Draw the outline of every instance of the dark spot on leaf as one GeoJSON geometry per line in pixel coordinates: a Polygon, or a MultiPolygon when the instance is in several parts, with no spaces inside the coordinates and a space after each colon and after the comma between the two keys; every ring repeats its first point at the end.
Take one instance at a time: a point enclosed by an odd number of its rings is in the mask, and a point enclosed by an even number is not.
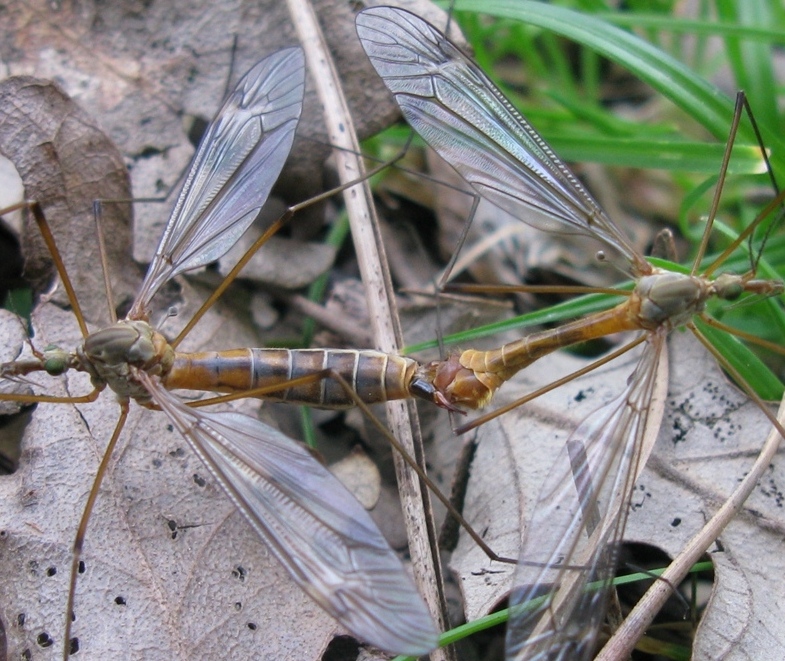
{"type": "Polygon", "coordinates": [[[144,148],[138,156],[139,159],[145,159],[154,157],[162,154],[162,150],[148,146],[144,148]]]}
{"type": "Polygon", "coordinates": [[[37,636],[37,642],[40,647],[45,648],[52,646],[54,642],[50,635],[44,631],[37,636]]]}
{"type": "Polygon", "coordinates": [[[114,601],[115,601],[115,604],[121,606],[125,606],[126,602],[125,598],[121,596],[117,596],[114,601]]]}
{"type": "Polygon", "coordinates": [[[200,487],[204,487],[206,485],[206,481],[202,477],[197,474],[194,474],[193,479],[196,484],[200,487]]]}

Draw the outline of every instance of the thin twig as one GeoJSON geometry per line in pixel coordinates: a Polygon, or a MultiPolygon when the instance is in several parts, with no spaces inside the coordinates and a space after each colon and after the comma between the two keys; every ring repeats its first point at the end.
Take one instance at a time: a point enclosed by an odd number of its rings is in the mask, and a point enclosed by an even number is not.
{"type": "MultiPolygon", "coordinates": [[[[360,177],[363,168],[361,160],[355,155],[359,153],[359,144],[339,81],[312,6],[307,0],[288,0],[289,10],[300,41],[305,51],[311,81],[315,83],[324,112],[330,143],[335,146],[334,155],[341,181],[349,181],[360,177]]],[[[362,278],[366,287],[371,324],[377,347],[384,352],[397,352],[402,342],[389,274],[368,181],[346,190],[344,196],[362,278]]],[[[394,460],[416,583],[439,627],[445,629],[445,605],[438,554],[434,554],[435,543],[429,497],[423,489],[416,474],[396,455],[394,460]]],[[[387,405],[387,415],[394,434],[413,457],[422,457],[422,451],[415,450],[409,407],[403,402],[392,402],[387,405]]],[[[445,650],[438,650],[432,655],[432,659],[446,659],[445,650]]]]}
{"type": "MultiPolygon", "coordinates": [[[[614,661],[628,658],[636,643],[640,639],[672,593],[672,586],[680,583],[687,574],[691,566],[695,564],[728,524],[737,514],[778,451],[782,438],[779,431],[773,428],[755,462],[733,493],[703,528],[687,544],[679,555],[662,575],[661,580],[655,581],[597,657],[597,661],[614,661]]],[[[780,421],[785,420],[785,399],[782,400],[777,416],[780,421]]]]}

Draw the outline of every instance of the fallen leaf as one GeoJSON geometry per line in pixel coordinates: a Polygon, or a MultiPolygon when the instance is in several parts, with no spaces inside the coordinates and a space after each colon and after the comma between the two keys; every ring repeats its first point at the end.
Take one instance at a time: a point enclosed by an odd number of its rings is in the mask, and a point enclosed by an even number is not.
{"type": "MultiPolygon", "coordinates": [[[[206,0],[141,6],[130,3],[95,4],[88,6],[35,0],[10,6],[0,26],[0,38],[6,46],[3,62],[8,75],[24,74],[57,81],[67,94],[92,114],[124,155],[132,174],[134,199],[159,198],[176,189],[198,141],[190,136],[193,121],[206,122],[213,116],[226,92],[242,73],[267,54],[296,43],[295,33],[286,5],[279,2],[216,4],[206,0]]],[[[397,107],[365,57],[355,34],[353,5],[320,0],[314,3],[342,80],[352,81],[345,89],[358,134],[362,139],[377,132],[399,117],[397,107]]],[[[329,141],[323,125],[322,110],[311,84],[307,84],[304,108],[292,153],[277,188],[290,203],[305,200],[322,191],[322,167],[330,152],[329,141]]],[[[169,194],[167,204],[137,205],[138,234],[158,238],[175,196],[169,194]]],[[[430,1],[418,0],[402,3],[420,15],[443,21],[430,1]]],[[[133,253],[138,262],[144,253],[143,247],[133,253]]],[[[299,225],[307,224],[306,213],[301,213],[299,225]]]]}
{"type": "MultiPolygon", "coordinates": [[[[676,334],[670,339],[672,372],[667,411],[653,456],[638,482],[635,500],[624,538],[657,546],[673,557],[723,503],[752,464],[772,426],[757,406],[732,384],[700,345],[688,334],[676,334]]],[[[785,482],[782,461],[775,461],[746,502],[742,510],[720,535],[717,543],[707,551],[715,567],[714,590],[698,627],[693,648],[693,658],[757,658],[776,657],[785,644],[782,600],[778,598],[779,577],[783,569],[782,541],[785,525],[782,488],[785,482]]]]}
{"type": "MultiPolygon", "coordinates": [[[[771,426],[760,410],[728,380],[703,348],[688,334],[674,333],[669,340],[671,375],[665,415],[653,453],[634,490],[624,540],[649,544],[673,557],[720,506],[750,466],[771,426]]],[[[521,532],[555,453],[582,418],[622,391],[636,361],[631,355],[553,391],[524,408],[503,416],[477,430],[477,448],[471,470],[464,513],[498,554],[517,558],[521,532]]],[[[785,523],[782,467],[776,463],[709,553],[716,570],[714,591],[696,635],[693,652],[696,658],[735,658],[738,650],[761,659],[776,654],[785,642],[781,608],[772,591],[783,564],[781,545],[785,523]]],[[[508,595],[513,568],[490,562],[463,531],[450,565],[458,575],[465,596],[467,621],[489,613],[508,595]]],[[[579,367],[584,360],[558,354],[535,363],[504,395],[507,400],[531,391],[554,376],[579,367]]]]}
{"type": "MultiPolygon", "coordinates": [[[[240,277],[245,280],[253,280],[258,283],[286,289],[300,289],[309,285],[332,266],[336,252],[332,246],[318,242],[306,242],[289,239],[283,239],[273,236],[257,251],[243,270],[240,277]]],[[[219,273],[225,277],[261,233],[254,225],[250,231],[245,233],[238,242],[220,261],[219,273]]]]}
{"type": "MultiPolygon", "coordinates": [[[[162,415],[133,405],[121,442],[103,482],[87,534],[83,559],[85,570],[78,578],[73,636],[78,637],[81,651],[89,657],[140,656],[155,650],[155,658],[233,657],[250,658],[262,650],[276,658],[317,658],[336,630],[338,625],[295,586],[162,415]]],[[[116,423],[118,408],[109,392],[96,402],[77,406],[41,403],[26,430],[19,471],[0,480],[0,531],[0,563],[7,571],[0,590],[0,603],[11,655],[18,656],[29,650],[60,657],[73,535],[101,455],[116,423]]],[[[35,313],[36,341],[72,346],[80,339],[71,315],[48,303],[35,313]],[[50,335],[45,329],[66,329],[50,335]]],[[[216,309],[188,337],[191,348],[215,344],[216,336],[233,345],[252,344],[252,335],[216,309]]],[[[48,392],[87,393],[91,387],[85,374],[78,374],[63,380],[45,378],[48,392]]],[[[187,288],[181,310],[183,320],[189,318],[196,305],[187,288]]],[[[259,403],[247,402],[236,407],[253,414],[259,403]]]]}
{"type": "MultiPolygon", "coordinates": [[[[92,321],[105,323],[109,318],[100,263],[93,204],[96,199],[127,199],[131,196],[128,174],[118,151],[83,110],[52,83],[28,77],[6,79],[0,85],[0,152],[14,164],[23,182],[25,198],[40,203],[54,234],[60,253],[86,315],[92,321]],[[79,269],[80,264],[89,264],[91,268],[79,269]]],[[[103,209],[101,223],[106,241],[107,257],[116,301],[127,297],[134,286],[130,257],[130,210],[128,204],[106,204],[103,209]]],[[[26,278],[39,290],[46,288],[54,273],[52,258],[29,213],[23,238],[26,278]]],[[[65,291],[54,291],[53,298],[63,304],[67,303],[65,291]]]]}
{"type": "Polygon", "coordinates": [[[351,454],[330,466],[330,470],[367,510],[374,509],[379,499],[381,491],[381,478],[378,467],[361,448],[357,448],[351,454]]]}

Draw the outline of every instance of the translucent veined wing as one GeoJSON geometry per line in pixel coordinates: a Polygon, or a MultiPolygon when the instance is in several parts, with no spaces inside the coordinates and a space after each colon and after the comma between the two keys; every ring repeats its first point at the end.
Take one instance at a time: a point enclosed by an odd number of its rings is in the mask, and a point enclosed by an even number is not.
{"type": "Polygon", "coordinates": [[[392,7],[375,7],[359,13],[356,20],[358,36],[373,66],[395,97],[407,121],[431,147],[461,174],[480,195],[522,220],[545,231],[582,234],[599,239],[627,260],[631,274],[647,273],[651,268],[566,166],[474,62],[469,59],[437,29],[410,12],[392,7]]]}
{"type": "Polygon", "coordinates": [[[656,378],[667,336],[665,329],[649,334],[646,346],[627,387],[621,395],[587,417],[571,435],[552,467],[535,504],[527,526],[510,598],[511,615],[507,631],[507,659],[561,659],[573,661],[587,658],[593,651],[597,633],[604,617],[631,494],[637,474],[645,464],[656,434],[650,434],[644,442],[648,429],[659,428],[659,421],[649,421],[653,401],[663,401],[668,380],[656,378]]]}
{"type": "Polygon", "coordinates": [[[258,63],[241,79],[208,128],[190,168],[178,200],[165,229],[145,279],[129,316],[133,318],[142,317],[155,292],[171,277],[215,260],[230,249],[259,213],[289,154],[301,112],[304,89],[304,56],[299,46],[277,51],[258,63]]]}
{"type": "Polygon", "coordinates": [[[166,413],[217,482],[301,588],[322,607],[357,637],[387,651],[418,656],[437,647],[438,634],[431,618],[405,569],[366,511],[332,474],[302,447],[279,431],[253,418],[234,412],[205,413],[188,407],[147,375],[139,374],[155,403],[166,413]]]}

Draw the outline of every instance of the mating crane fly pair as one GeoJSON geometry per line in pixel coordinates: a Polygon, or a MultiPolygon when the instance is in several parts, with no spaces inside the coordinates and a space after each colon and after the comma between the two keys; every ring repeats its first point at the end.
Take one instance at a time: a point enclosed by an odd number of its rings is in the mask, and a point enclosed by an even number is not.
{"type": "MultiPolygon", "coordinates": [[[[608,506],[609,494],[632,488],[655,368],[669,330],[692,321],[710,297],[733,299],[744,293],[781,293],[781,282],[756,280],[750,275],[683,275],[654,268],[631,245],[574,176],[477,67],[431,25],[406,11],[382,7],[362,11],[357,18],[358,36],[376,70],[394,94],[407,120],[482,196],[525,221],[549,229],[527,213],[534,208],[568,231],[596,237],[625,258],[637,285],[628,299],[611,311],[520,340],[493,352],[470,351],[430,364],[370,351],[242,349],[224,353],[182,354],[148,323],[150,304],[159,287],[176,275],[218,259],[233,245],[258,213],[289,153],[301,106],[304,81],[304,59],[298,47],[281,51],[258,63],[240,82],[209,127],[128,318],[86,336],[74,353],[54,348],[2,365],[2,377],[13,380],[40,370],[56,375],[70,369],[89,373],[97,393],[108,384],[121,403],[121,419],[106,455],[118,437],[130,400],[162,409],[213,477],[297,583],[311,597],[359,638],[392,652],[421,655],[437,646],[437,632],[409,578],[366,512],[320,464],[286,436],[253,418],[230,412],[206,413],[187,407],[169,388],[242,392],[279,387],[272,398],[325,406],[350,406],[354,398],[335,379],[289,387],[288,380],[333,370],[367,402],[417,395],[446,408],[481,408],[504,382],[545,353],[576,342],[622,330],[643,330],[648,346],[626,391],[579,426],[566,446],[580,445],[596,503],[589,503],[575,491],[576,473],[564,454],[556,462],[542,493],[558,494],[554,502],[539,503],[526,540],[517,571],[513,602],[525,603],[545,584],[558,587],[538,608],[516,615],[508,627],[509,658],[531,658],[568,649],[585,656],[593,643],[608,590],[577,590],[558,596],[568,572],[577,573],[577,584],[607,580],[614,567],[603,547],[620,539],[625,512],[608,506]],[[578,567],[573,563],[588,534],[596,551],[578,567]],[[588,504],[599,513],[595,531],[582,518],[588,504]]],[[[75,553],[66,630],[78,608],[75,553]]],[[[79,529],[82,537],[102,473],[98,474],[79,529]]],[[[63,401],[55,397],[2,395],[20,401],[63,401]]],[[[70,304],[78,311],[78,302],[69,287],[70,304]]]]}

